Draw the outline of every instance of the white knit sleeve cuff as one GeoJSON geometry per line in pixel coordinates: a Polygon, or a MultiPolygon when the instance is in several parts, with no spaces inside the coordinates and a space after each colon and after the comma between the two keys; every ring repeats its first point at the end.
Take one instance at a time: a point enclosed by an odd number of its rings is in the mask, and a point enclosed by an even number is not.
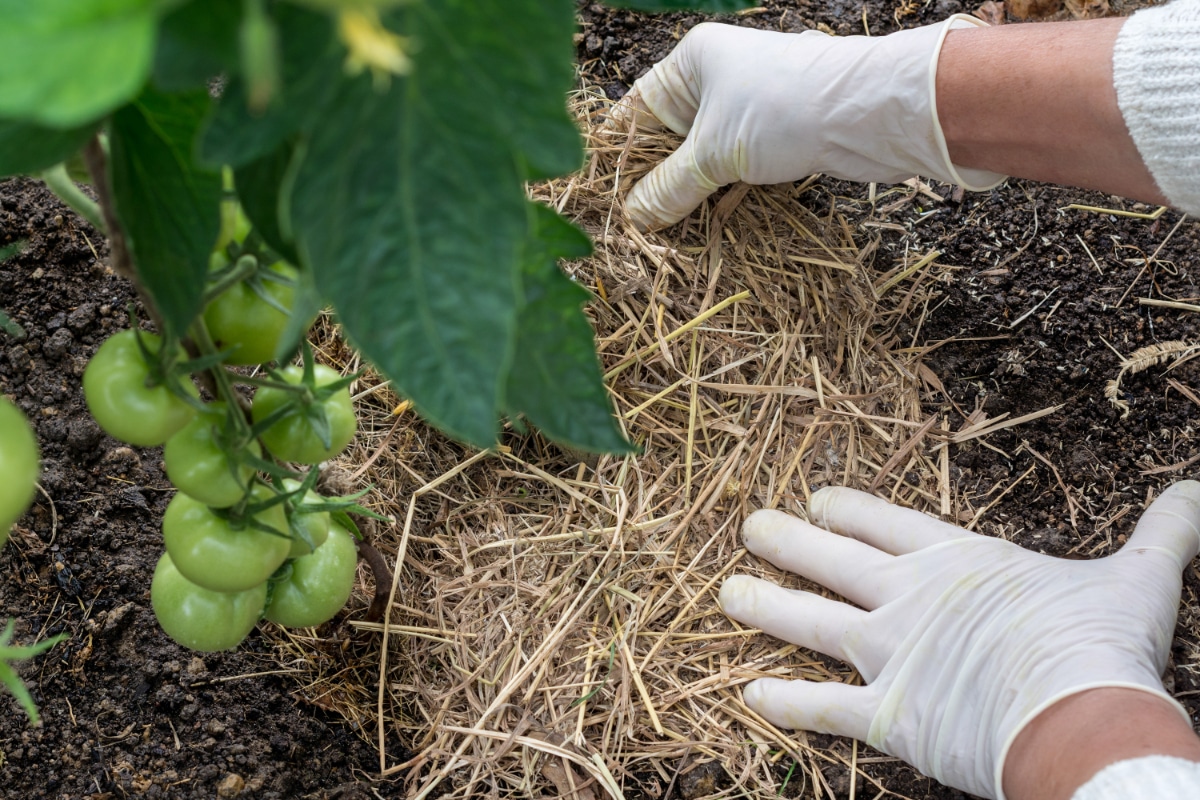
{"type": "Polygon", "coordinates": [[[1176,0],[1165,5],[1139,11],[1125,22],[1115,44],[1113,58],[1114,80],[1119,108],[1135,144],[1158,187],[1172,205],[1191,214],[1200,214],[1200,0],[1176,0]]]}
{"type": "Polygon", "coordinates": [[[1169,798],[1200,798],[1200,763],[1169,756],[1148,756],[1118,762],[1107,766],[1074,792],[1070,800],[1165,800],[1169,798]]]}

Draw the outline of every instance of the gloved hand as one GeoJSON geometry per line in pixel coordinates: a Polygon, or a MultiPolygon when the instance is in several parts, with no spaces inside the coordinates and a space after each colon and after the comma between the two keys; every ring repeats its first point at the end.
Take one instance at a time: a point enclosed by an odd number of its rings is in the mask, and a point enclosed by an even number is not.
{"type": "Polygon", "coordinates": [[[750,707],[778,726],[851,736],[904,760],[944,784],[982,796],[1004,798],[1001,781],[1005,757],[1017,734],[1040,712],[1069,695],[1097,687],[1133,687],[1163,697],[1187,714],[1163,689],[1161,680],[1174,630],[1181,589],[1181,571],[1200,549],[1200,482],[1186,481],[1173,485],[1145,512],[1128,543],[1116,555],[1089,561],[1064,560],[1034,553],[1003,540],[978,535],[852,489],[826,488],[814,493],[808,511],[814,525],[775,511],[758,511],[747,519],[742,532],[746,546],[755,555],[826,586],[866,610],[748,576],[730,576],[720,590],[720,604],[727,615],[780,638],[850,663],[862,674],[867,686],[760,678],[744,687],[744,699],[750,707]]]}
{"type": "Polygon", "coordinates": [[[737,181],[766,184],[795,181],[817,172],[855,181],[898,182],[920,175],[962,185],[969,190],[984,190],[998,184],[1005,176],[979,170],[959,169],[951,163],[936,111],[935,72],[943,38],[951,28],[985,25],[976,18],[958,14],[942,23],[879,37],[834,37],[814,30],[792,35],[705,22],[690,31],[673,51],[641,78],[615,109],[611,124],[623,128],[632,122],[645,129],[668,128],[687,137],[682,146],[633,188],[626,202],[629,215],[643,228],[660,228],[684,218],[718,187],[737,181]]]}

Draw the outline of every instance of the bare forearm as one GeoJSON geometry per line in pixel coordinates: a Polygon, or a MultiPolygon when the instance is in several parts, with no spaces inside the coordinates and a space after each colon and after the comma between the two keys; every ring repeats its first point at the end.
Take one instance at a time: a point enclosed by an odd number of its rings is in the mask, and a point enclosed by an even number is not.
{"type": "Polygon", "coordinates": [[[1176,709],[1161,698],[1142,691],[1118,688],[1101,688],[1071,696],[1045,710],[1017,736],[1005,763],[1003,783],[1008,800],[1068,800],[1078,788],[1109,764],[1150,755],[1165,755],[1200,762],[1200,741],[1176,709]]]}
{"type": "Polygon", "coordinates": [[[1113,45],[1125,20],[1110,19],[1076,22],[1013,25],[950,31],[945,41],[936,71],[937,110],[952,162],[959,167],[984,169],[1017,177],[1098,190],[1158,204],[1166,202],[1139,155],[1118,107],[1112,68],[1113,45]]]}

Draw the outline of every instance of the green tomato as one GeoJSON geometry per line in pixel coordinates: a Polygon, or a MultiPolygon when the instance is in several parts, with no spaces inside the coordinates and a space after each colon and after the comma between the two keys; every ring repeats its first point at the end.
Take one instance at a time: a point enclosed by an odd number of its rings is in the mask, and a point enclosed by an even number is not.
{"type": "MultiPolygon", "coordinates": [[[[168,505],[163,517],[163,535],[166,548],[179,572],[191,581],[204,588],[222,592],[236,592],[248,590],[264,582],[286,559],[291,548],[285,512],[281,503],[255,515],[255,521],[281,533],[277,535],[246,525],[236,527],[202,503],[182,493],[177,493],[168,505]]],[[[273,496],[271,489],[257,484],[251,491],[252,501],[263,501],[273,496]]]]}
{"type": "MultiPolygon", "coordinates": [[[[282,461],[316,465],[337,455],[352,442],[356,428],[356,420],[348,388],[343,388],[320,404],[328,423],[331,447],[326,448],[305,409],[299,405],[261,434],[261,440],[274,455],[282,461]]],[[[257,424],[294,399],[295,393],[284,390],[265,387],[257,390],[252,407],[252,417],[257,424]]],[[[336,371],[318,363],[314,368],[315,383],[319,387],[342,379],[336,371]]],[[[303,367],[294,364],[282,371],[287,382],[296,385],[300,384],[303,376],[303,367]]]]}
{"type": "MultiPolygon", "coordinates": [[[[137,334],[132,330],[125,330],[115,334],[103,343],[86,367],[83,377],[84,394],[90,412],[102,429],[111,436],[132,445],[146,447],[160,445],[191,421],[196,413],[194,408],[163,385],[150,385],[150,368],[138,347],[137,334]]],[[[142,340],[149,352],[155,355],[161,346],[161,338],[154,334],[141,332],[142,340]]],[[[191,380],[184,380],[184,390],[197,397],[198,393],[191,380]]]]}
{"type": "Polygon", "coordinates": [[[32,500],[39,471],[39,454],[37,442],[32,429],[22,412],[4,397],[0,396],[0,545],[7,541],[11,527],[27,508],[32,500]]]}
{"type": "MultiPolygon", "coordinates": [[[[182,492],[207,506],[221,508],[232,506],[243,498],[255,471],[250,465],[236,463],[220,446],[220,435],[226,425],[227,413],[225,403],[211,403],[206,413],[200,413],[189,423],[167,440],[164,450],[164,463],[169,480],[182,492]]],[[[261,447],[252,439],[246,447],[254,457],[261,457],[261,447]]]]}
{"type": "Polygon", "coordinates": [[[190,581],[179,572],[169,554],[163,553],[154,572],[151,589],[152,607],[161,627],[177,643],[190,649],[203,652],[214,652],[234,648],[247,636],[257,623],[267,599],[267,585],[263,583],[245,591],[226,593],[203,588],[190,581]]]}
{"type": "MultiPolygon", "coordinates": [[[[247,282],[243,281],[228,288],[208,304],[204,311],[204,321],[210,335],[220,349],[232,349],[225,362],[234,365],[249,365],[272,361],[290,317],[263,299],[247,282]]],[[[290,310],[294,304],[294,284],[283,284],[272,280],[258,279],[262,291],[281,307],[290,310]]],[[[294,283],[297,277],[296,269],[283,262],[277,262],[266,269],[294,283]]]]}
{"type": "Polygon", "coordinates": [[[318,625],[329,620],[345,605],[353,589],[356,574],[357,552],[355,542],[349,533],[338,524],[332,523],[326,542],[309,555],[297,558],[291,564],[291,573],[288,578],[274,585],[270,603],[264,615],[267,619],[287,627],[309,627],[318,625]]]}
{"type": "MultiPolygon", "coordinates": [[[[327,540],[331,526],[331,520],[328,512],[309,512],[297,513],[290,514],[292,542],[289,558],[297,558],[311,554],[327,540]],[[301,529],[304,535],[298,535],[297,528],[301,529]]],[[[315,504],[319,503],[324,499],[313,491],[308,491],[301,502],[315,504]]],[[[300,483],[290,479],[284,479],[283,484],[288,491],[294,491],[299,488],[300,483]]]]}

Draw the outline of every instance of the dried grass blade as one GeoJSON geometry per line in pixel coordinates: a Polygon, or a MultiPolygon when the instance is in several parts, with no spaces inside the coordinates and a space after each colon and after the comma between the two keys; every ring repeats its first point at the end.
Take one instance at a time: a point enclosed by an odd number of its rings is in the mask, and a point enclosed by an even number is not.
{"type": "Polygon", "coordinates": [[[950,441],[956,444],[960,444],[967,441],[994,433],[998,431],[1033,421],[1057,412],[1063,408],[1066,404],[1057,404],[1034,412],[1000,422],[990,421],[981,427],[976,427],[965,430],[951,436],[950,441]]]}

